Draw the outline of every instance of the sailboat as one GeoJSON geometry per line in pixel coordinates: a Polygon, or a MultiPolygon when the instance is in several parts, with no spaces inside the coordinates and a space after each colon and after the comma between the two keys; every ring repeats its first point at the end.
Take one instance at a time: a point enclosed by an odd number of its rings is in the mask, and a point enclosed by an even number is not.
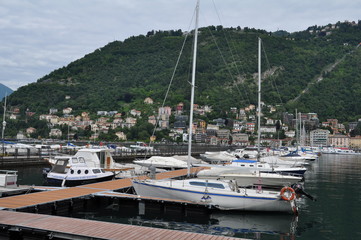
{"type": "MultiPolygon", "coordinates": [[[[260,189],[255,189],[239,188],[236,182],[229,180],[224,181],[220,180],[201,179],[195,178],[189,178],[191,179],[177,180],[133,180],[132,184],[137,195],[143,196],[191,201],[197,203],[203,203],[209,206],[223,210],[269,211],[290,212],[297,213],[297,207],[295,201],[295,191],[291,188],[283,189],[281,192],[277,191],[267,191],[260,189]]],[[[190,157],[191,150],[193,109],[194,97],[195,76],[197,49],[198,27],[199,5],[199,0],[196,5],[196,16],[194,36],[193,62],[192,77],[191,105],[189,134],[188,157],[190,157]]],[[[188,177],[190,174],[190,165],[188,160],[188,177]]]]}
{"type": "Polygon", "coordinates": [[[261,159],[260,148],[260,133],[261,99],[261,40],[259,37],[258,68],[259,69],[258,76],[258,133],[257,156],[257,160],[239,159],[233,160],[229,165],[216,165],[211,168],[200,171],[197,175],[198,178],[225,179],[236,181],[238,186],[248,186],[259,185],[270,187],[278,187],[289,186],[295,183],[297,183],[303,180],[302,176],[305,172],[307,168],[301,167],[280,166],[269,163],[271,161],[279,162],[276,156],[268,156],[261,159]]]}

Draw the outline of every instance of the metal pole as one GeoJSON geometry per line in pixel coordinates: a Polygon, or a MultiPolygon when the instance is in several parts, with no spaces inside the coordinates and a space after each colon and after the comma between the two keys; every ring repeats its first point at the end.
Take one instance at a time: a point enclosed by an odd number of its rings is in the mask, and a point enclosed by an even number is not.
{"type": "Polygon", "coordinates": [[[262,41],[261,38],[258,38],[259,42],[258,40],[258,143],[257,150],[258,152],[257,157],[257,161],[261,160],[260,159],[260,147],[261,141],[260,143],[261,135],[261,129],[260,131],[261,123],[261,45],[262,41]]]}
{"type": "Polygon", "coordinates": [[[196,11],[196,17],[195,26],[194,39],[193,60],[192,73],[191,94],[190,112],[189,129],[188,150],[187,172],[187,174],[188,178],[190,175],[190,165],[191,153],[192,141],[193,121],[194,97],[195,80],[196,66],[197,49],[198,33],[198,29],[199,9],[199,2],[201,1],[197,0],[196,11]]]}

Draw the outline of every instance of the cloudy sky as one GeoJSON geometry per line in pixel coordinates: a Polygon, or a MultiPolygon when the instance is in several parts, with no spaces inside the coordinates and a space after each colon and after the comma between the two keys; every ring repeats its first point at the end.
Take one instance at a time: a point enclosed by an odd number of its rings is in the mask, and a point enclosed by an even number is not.
{"type": "MultiPolygon", "coordinates": [[[[190,29],[191,21],[194,11],[196,0],[0,0],[0,82],[14,90],[35,81],[52,71],[67,65],[71,62],[115,40],[122,41],[129,37],[144,34],[151,30],[173,30],[181,29],[185,31],[190,29]]],[[[321,26],[346,20],[355,21],[360,20],[361,6],[359,1],[349,0],[207,0],[201,0],[200,15],[200,26],[221,25],[228,27],[250,27],[264,29],[268,31],[285,30],[291,32],[304,30],[310,26],[317,25],[321,26]]]]}

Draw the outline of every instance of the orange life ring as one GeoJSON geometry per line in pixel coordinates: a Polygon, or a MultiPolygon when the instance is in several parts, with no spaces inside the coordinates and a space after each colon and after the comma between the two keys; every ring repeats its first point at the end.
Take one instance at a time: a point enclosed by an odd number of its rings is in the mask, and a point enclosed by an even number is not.
{"type": "Polygon", "coordinates": [[[289,187],[283,187],[281,190],[280,195],[283,200],[287,201],[291,201],[295,199],[295,190],[293,188],[289,187]],[[289,197],[286,197],[284,194],[287,192],[291,194],[289,197]]]}

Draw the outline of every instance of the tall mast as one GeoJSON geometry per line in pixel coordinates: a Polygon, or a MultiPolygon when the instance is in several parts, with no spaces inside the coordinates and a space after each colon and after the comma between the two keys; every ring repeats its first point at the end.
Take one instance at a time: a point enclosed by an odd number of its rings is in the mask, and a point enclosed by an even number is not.
{"type": "Polygon", "coordinates": [[[5,93],[4,109],[3,117],[2,128],[2,137],[3,145],[2,143],[3,151],[3,155],[4,157],[5,148],[4,143],[5,145],[4,137],[4,133],[6,125],[5,116],[6,118],[6,103],[7,97],[5,93]]]}
{"type": "Polygon", "coordinates": [[[259,42],[258,40],[258,143],[257,150],[258,152],[257,157],[257,161],[261,160],[260,159],[260,147],[261,141],[260,143],[261,133],[260,129],[261,123],[261,38],[258,38],[259,42]]]}
{"type": "Polygon", "coordinates": [[[193,118],[194,98],[195,78],[196,68],[197,48],[198,34],[198,26],[199,10],[199,6],[200,0],[197,0],[196,11],[195,27],[194,34],[194,42],[193,57],[192,72],[191,93],[190,113],[189,128],[188,150],[187,173],[188,178],[190,175],[190,164],[191,154],[192,140],[193,122],[193,118]]]}

